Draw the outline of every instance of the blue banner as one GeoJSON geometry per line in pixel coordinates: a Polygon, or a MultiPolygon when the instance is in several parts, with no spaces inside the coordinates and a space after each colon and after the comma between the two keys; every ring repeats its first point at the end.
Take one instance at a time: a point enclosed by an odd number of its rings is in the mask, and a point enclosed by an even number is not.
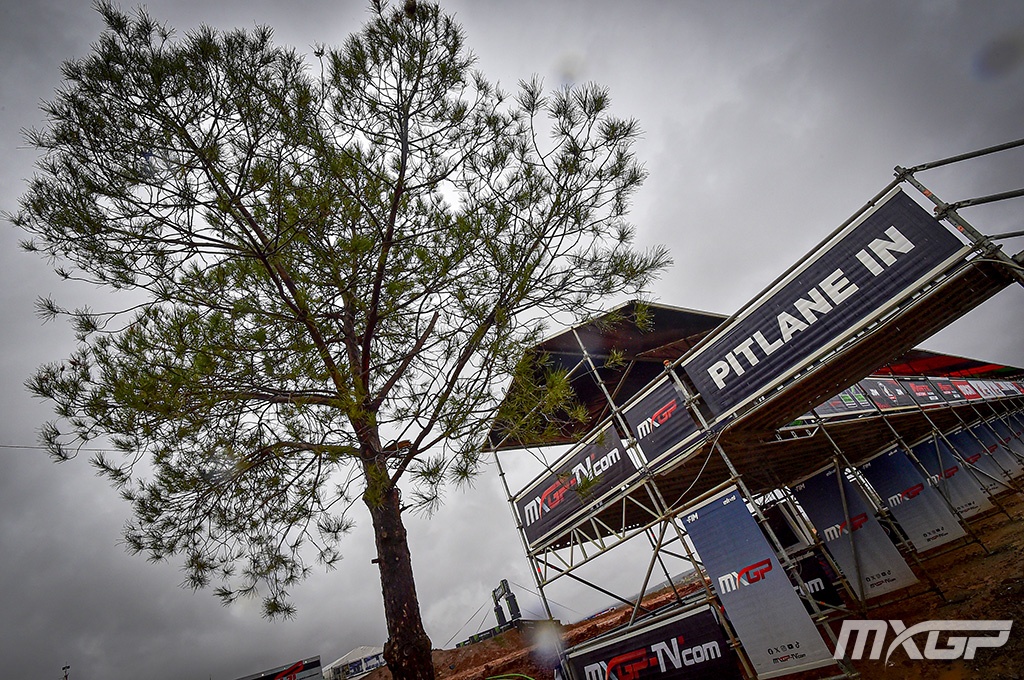
{"type": "Polygon", "coordinates": [[[709,606],[646,625],[624,631],[618,636],[589,645],[585,643],[567,653],[567,657],[573,678],[580,680],[643,680],[656,678],[662,680],[742,680],[737,658],[714,611],[709,606]]]}
{"type": "Polygon", "coordinates": [[[994,507],[978,481],[965,469],[963,463],[956,459],[946,443],[940,438],[933,437],[914,446],[913,453],[931,476],[931,481],[944,496],[956,512],[965,518],[969,518],[994,507]]]}
{"type": "Polygon", "coordinates": [[[1024,441],[1010,428],[1015,424],[1010,418],[992,420],[989,424],[998,437],[1000,442],[1013,456],[1020,468],[1017,474],[1024,472],[1024,465],[1021,464],[1024,459],[1024,441]]]}
{"type": "Polygon", "coordinates": [[[1009,413],[1006,418],[1007,424],[1015,438],[1020,441],[1024,442],[1024,413],[1019,412],[1009,413]]]}
{"type": "Polygon", "coordinates": [[[1012,479],[1020,475],[1024,470],[1013,448],[1008,444],[1010,439],[1008,430],[997,419],[987,423],[980,423],[971,427],[972,432],[982,443],[986,453],[992,457],[1004,473],[1007,480],[1012,479]],[[1003,426],[1006,435],[1000,435],[996,427],[1003,426]]]}
{"type": "Polygon", "coordinates": [[[623,414],[644,454],[645,459],[652,469],[668,455],[679,451],[684,442],[696,438],[699,429],[686,407],[684,396],[669,377],[665,377],[637,402],[624,409],[623,414]]]}
{"type": "Polygon", "coordinates": [[[896,189],[861,218],[815,250],[799,267],[761,296],[681,364],[712,413],[719,417],[772,388],[787,377],[812,364],[825,351],[877,319],[888,309],[909,297],[967,252],[960,239],[904,193],[896,189]]]}
{"type": "Polygon", "coordinates": [[[941,495],[929,482],[922,471],[913,463],[902,449],[893,449],[861,465],[860,470],[905,532],[915,551],[922,552],[963,537],[966,533],[957,518],[941,495]]]}
{"type": "Polygon", "coordinates": [[[1008,488],[1006,483],[1013,477],[1008,470],[1003,468],[995,456],[1000,447],[994,439],[995,435],[988,431],[985,438],[979,436],[983,433],[979,425],[968,429],[964,429],[945,435],[947,440],[961,460],[975,469],[978,480],[984,490],[991,494],[996,494],[1008,488]],[[993,441],[984,444],[984,439],[991,437],[993,441]]]}
{"type": "Polygon", "coordinates": [[[637,468],[626,454],[625,449],[614,427],[607,426],[577,446],[546,475],[537,479],[517,496],[515,503],[523,531],[530,547],[535,547],[545,540],[555,538],[576,519],[638,473],[637,468]]]}
{"type": "Polygon", "coordinates": [[[875,517],[874,511],[859,489],[833,466],[794,486],[792,490],[822,540],[860,599],[868,599],[907,587],[917,582],[917,578],[875,517]]]}
{"type": "Polygon", "coordinates": [[[834,660],[773,551],[736,487],[732,487],[692,509],[685,519],[686,531],[759,678],[771,678],[833,664],[834,660]]]}

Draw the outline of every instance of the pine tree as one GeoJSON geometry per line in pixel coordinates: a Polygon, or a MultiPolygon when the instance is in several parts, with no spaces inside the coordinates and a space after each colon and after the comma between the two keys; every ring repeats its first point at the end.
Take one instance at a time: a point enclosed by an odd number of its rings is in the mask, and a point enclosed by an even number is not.
{"type": "Polygon", "coordinates": [[[421,622],[402,512],[437,508],[445,484],[465,484],[481,471],[483,437],[518,361],[543,333],[547,319],[586,316],[609,296],[641,292],[669,261],[664,249],[637,252],[625,217],[629,200],[646,176],[632,150],[638,123],[610,115],[607,90],[589,84],[546,93],[538,80],[522,82],[511,97],[476,72],[460,26],[436,5],[408,1],[400,8],[374,1],[369,21],[340,48],[317,47],[311,65],[297,51],[275,46],[269,28],[221,33],[204,27],[181,37],[140,10],[126,14],[107,1],[97,5],[107,26],[89,56],[64,64],[64,85],[44,107],[46,125],[27,134],[40,156],[38,171],[11,220],[30,235],[24,247],[47,255],[61,276],[120,291],[133,303],[122,310],[65,309],[49,298],[39,302],[43,316],[71,318],[78,344],[70,359],[41,366],[29,381],[31,392],[54,401],[57,419],[40,434],[54,456],[63,460],[100,437],[114,450],[92,461],[132,505],[125,536],[129,550],[156,558],[180,555],[193,588],[211,585],[224,601],[260,594],[267,616],[293,615],[287,592],[319,562],[332,566],[360,501],[372,519],[389,636],[384,655],[395,678],[431,678],[430,643],[421,622]]]}

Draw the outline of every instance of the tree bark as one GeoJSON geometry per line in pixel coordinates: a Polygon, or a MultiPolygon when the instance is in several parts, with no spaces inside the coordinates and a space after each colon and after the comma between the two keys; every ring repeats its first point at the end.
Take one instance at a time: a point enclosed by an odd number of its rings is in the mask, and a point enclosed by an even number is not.
{"type": "Polygon", "coordinates": [[[380,574],[387,627],[389,637],[384,647],[384,657],[394,680],[434,680],[435,676],[432,660],[430,639],[423,628],[405,527],[401,515],[400,494],[397,487],[390,487],[376,503],[364,498],[371,514],[377,550],[377,562],[380,574]]]}

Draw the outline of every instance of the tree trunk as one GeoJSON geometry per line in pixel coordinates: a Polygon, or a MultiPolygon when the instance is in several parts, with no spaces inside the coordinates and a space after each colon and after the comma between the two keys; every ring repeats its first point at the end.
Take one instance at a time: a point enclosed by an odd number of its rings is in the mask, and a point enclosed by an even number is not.
{"type": "Polygon", "coordinates": [[[401,517],[400,496],[398,488],[389,488],[376,504],[365,499],[372,518],[377,550],[377,562],[380,574],[386,621],[389,638],[384,647],[384,657],[394,680],[434,680],[435,676],[432,661],[430,640],[423,627],[414,580],[406,530],[401,517]]]}

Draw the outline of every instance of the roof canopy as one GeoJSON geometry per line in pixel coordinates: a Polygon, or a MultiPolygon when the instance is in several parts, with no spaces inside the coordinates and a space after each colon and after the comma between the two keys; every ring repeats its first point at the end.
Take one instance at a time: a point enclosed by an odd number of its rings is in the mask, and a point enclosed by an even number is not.
{"type": "Polygon", "coordinates": [[[728,318],[724,315],[664,305],[631,301],[593,319],[552,336],[535,347],[534,354],[545,366],[535,366],[535,371],[558,369],[568,372],[574,392],[589,414],[587,422],[563,431],[560,436],[540,441],[512,440],[499,424],[488,434],[491,445],[497,449],[519,448],[529,445],[549,445],[573,443],[610,414],[610,406],[604,390],[616,404],[622,405],[662,373],[666,364],[682,356],[709,332],[728,318]]]}
{"type": "Polygon", "coordinates": [[[922,349],[912,349],[891,363],[879,368],[875,373],[887,375],[904,376],[954,377],[1005,380],[1014,380],[1024,377],[1024,369],[951,355],[942,354],[922,349]]]}
{"type": "MultiPolygon", "coordinates": [[[[497,450],[573,443],[610,415],[609,398],[620,407],[664,372],[665,366],[684,355],[711,331],[728,319],[725,315],[659,304],[631,301],[593,319],[552,336],[535,347],[535,354],[547,360],[547,366],[568,371],[574,393],[587,409],[588,421],[543,441],[522,441],[510,439],[498,425],[489,434],[490,443],[497,450]],[[638,327],[638,305],[642,306],[641,316],[643,328],[638,327]]],[[[980,360],[938,353],[923,349],[909,349],[882,366],[852,367],[841,388],[832,383],[821,395],[811,395],[807,404],[792,406],[774,425],[755,415],[756,427],[740,426],[744,430],[769,431],[795,418],[868,374],[901,376],[964,377],[1007,380],[1024,378],[1024,369],[980,360]]],[[[774,415],[778,409],[768,409],[774,415]]]]}

